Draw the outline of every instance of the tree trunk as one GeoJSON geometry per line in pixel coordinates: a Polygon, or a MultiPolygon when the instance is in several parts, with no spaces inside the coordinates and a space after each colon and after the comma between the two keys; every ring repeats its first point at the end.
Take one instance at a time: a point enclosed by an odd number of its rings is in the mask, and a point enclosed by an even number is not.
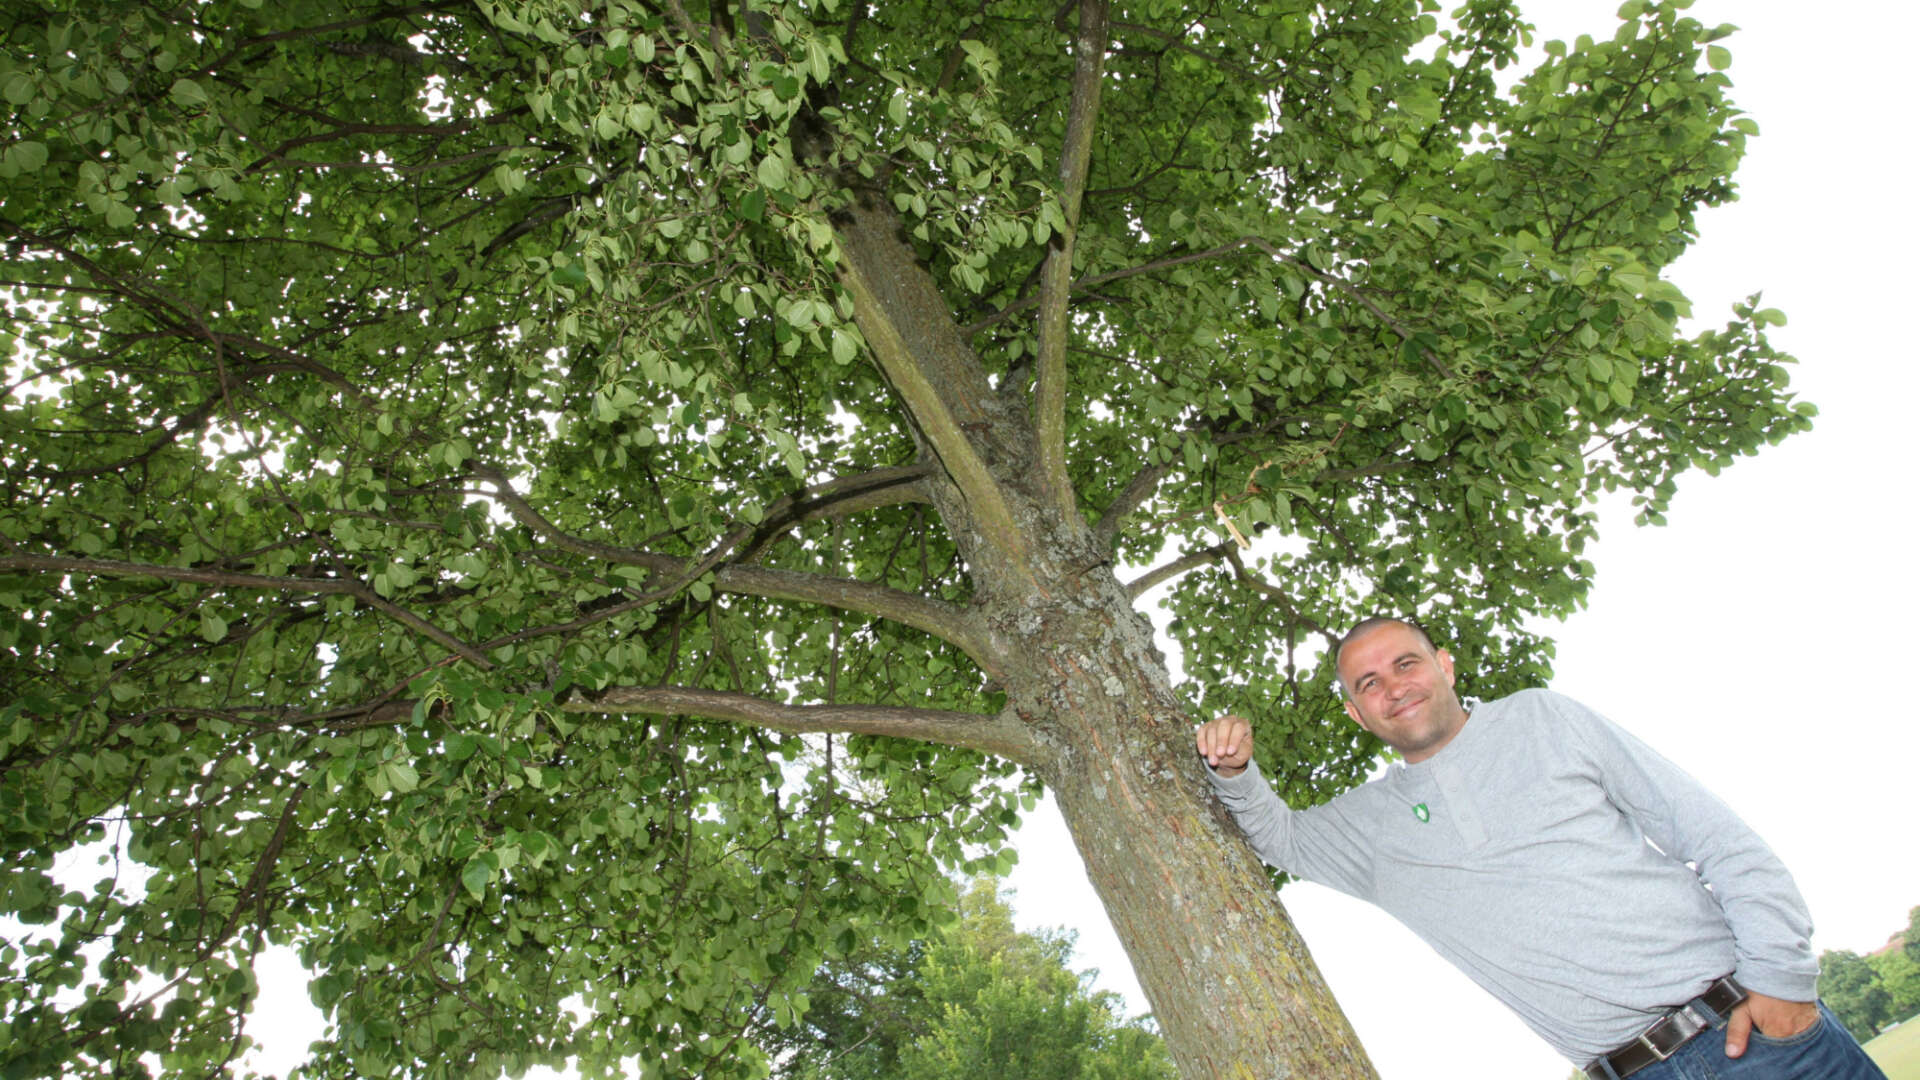
{"type": "Polygon", "coordinates": [[[1360,1079],[1376,1075],[1246,841],[1210,791],[1192,734],[1147,620],[1134,610],[1103,549],[1077,511],[1066,518],[1039,473],[1037,426],[1018,402],[1019,385],[995,389],[955,328],[940,294],[883,203],[857,200],[837,222],[844,252],[840,279],[853,301],[856,319],[915,428],[922,460],[937,466],[927,490],[969,568],[977,613],[989,630],[975,658],[1008,690],[1008,708],[1038,743],[1027,759],[1051,788],[1184,1077],[1360,1079]]]}
{"type": "Polygon", "coordinates": [[[1072,618],[1047,619],[1047,630],[1028,641],[1037,669],[1021,682],[1041,689],[1032,719],[1047,730],[1057,751],[1043,771],[1184,1077],[1254,1077],[1371,1078],[1376,1074],[1251,850],[1212,792],[1193,748],[1191,724],[1172,690],[1164,663],[1153,650],[1150,627],[1127,604],[1119,583],[1102,567],[1095,581],[1061,606],[1072,618]]]}

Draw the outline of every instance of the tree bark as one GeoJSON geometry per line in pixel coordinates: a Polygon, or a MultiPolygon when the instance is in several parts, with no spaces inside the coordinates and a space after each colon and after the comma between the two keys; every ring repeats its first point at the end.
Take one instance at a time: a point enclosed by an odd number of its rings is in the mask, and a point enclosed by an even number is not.
{"type": "Polygon", "coordinates": [[[839,230],[856,284],[887,283],[855,290],[855,316],[891,381],[923,436],[923,455],[941,464],[928,478],[929,493],[969,567],[988,656],[978,657],[1008,691],[1008,710],[1030,734],[1028,762],[1052,790],[1184,1077],[1369,1079],[1376,1075],[1244,838],[1213,795],[1193,747],[1192,730],[1151,630],[1108,564],[1104,548],[1075,506],[1063,506],[1035,463],[1041,427],[1023,410],[1008,409],[992,393],[975,356],[957,346],[951,314],[883,208],[869,204],[851,211],[839,230]]]}
{"type": "Polygon", "coordinates": [[[1127,604],[1123,587],[1103,566],[1086,587],[1066,593],[1020,652],[1038,661],[1016,677],[1018,706],[1053,751],[1040,773],[1055,796],[1096,889],[1130,958],[1183,1077],[1371,1079],[1375,1072],[1250,848],[1212,792],[1193,748],[1192,729],[1151,640],[1151,628],[1127,604]]]}

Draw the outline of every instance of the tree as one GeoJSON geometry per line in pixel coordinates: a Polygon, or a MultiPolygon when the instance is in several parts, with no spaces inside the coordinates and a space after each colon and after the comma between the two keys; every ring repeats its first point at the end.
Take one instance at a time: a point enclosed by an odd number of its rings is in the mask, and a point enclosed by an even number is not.
{"type": "Polygon", "coordinates": [[[1890,997],[1879,982],[1873,966],[1866,958],[1847,950],[1828,950],[1821,955],[1817,992],[1857,1041],[1864,1043],[1877,1035],[1889,1019],[1890,997]]]}
{"type": "Polygon", "coordinates": [[[1916,962],[1920,962],[1920,905],[1916,905],[1910,912],[1909,922],[1903,936],[1903,950],[1908,957],[1916,962]]]}
{"type": "Polygon", "coordinates": [[[1874,955],[1868,959],[1875,976],[1876,984],[1884,990],[1887,996],[1886,1019],[1891,1022],[1904,1022],[1920,1013],[1920,965],[1902,951],[1896,950],[1874,955]]]}
{"type": "Polygon", "coordinates": [[[0,164],[8,344],[0,521],[0,896],[19,927],[0,948],[0,1005],[11,1073],[214,1072],[241,1053],[259,952],[296,947],[337,1030],[310,1075],[465,1075],[572,1057],[588,1075],[753,1075],[752,1024],[798,1022],[810,973],[884,911],[900,934],[926,933],[953,869],[993,865],[1020,804],[1042,783],[1056,796],[1184,1074],[1363,1076],[1371,1072],[1256,863],[1205,789],[1189,721],[1230,707],[1256,717],[1275,783],[1300,804],[1361,777],[1380,747],[1341,719],[1319,650],[1363,610],[1414,612],[1447,640],[1481,695],[1539,682],[1551,651],[1521,620],[1581,604],[1596,493],[1627,487],[1657,523],[1682,471],[1717,468],[1810,424],[1765,333],[1782,316],[1747,303],[1724,329],[1681,338],[1686,299],[1660,275],[1731,185],[1751,124],[1727,101],[1723,36],[1666,5],[1629,0],[1616,34],[1560,46],[1509,94],[1494,83],[1527,31],[1511,4],[1292,0],[844,4],[841,0],[313,0],[112,4],[6,0],[0,164]],[[1176,691],[1136,600],[1162,582],[1191,685],[1176,691]]]}
{"type": "Polygon", "coordinates": [[[880,937],[849,957],[825,965],[808,988],[810,1006],[800,1026],[771,1032],[763,1044],[778,1065],[775,1075],[792,1080],[950,1080],[1018,1076],[1097,1080],[1171,1080],[1174,1074],[1162,1040],[1149,1025],[1121,1019],[1117,994],[1089,991],[1083,978],[1069,970],[1074,937],[1065,931],[1018,932],[994,878],[977,878],[960,897],[958,919],[929,938],[895,946],[880,937]]]}

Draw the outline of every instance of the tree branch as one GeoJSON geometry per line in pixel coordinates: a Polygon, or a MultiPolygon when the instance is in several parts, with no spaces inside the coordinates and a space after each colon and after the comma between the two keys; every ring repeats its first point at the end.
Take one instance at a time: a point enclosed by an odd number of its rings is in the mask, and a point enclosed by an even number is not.
{"type": "MultiPolygon", "coordinates": [[[[1246,247],[1252,243],[1252,238],[1244,238],[1206,250],[1166,256],[1130,267],[1081,278],[1072,283],[1072,292],[1078,294],[1112,281],[1154,272],[1181,265],[1210,260],[1246,247]]],[[[1038,295],[1030,295],[1010,304],[1002,310],[964,327],[962,332],[969,335],[988,329],[1014,315],[1041,302],[1038,295]]]]}
{"type": "Polygon", "coordinates": [[[494,666],[481,652],[421,617],[379,596],[374,590],[359,580],[336,578],[275,577],[202,568],[175,567],[116,560],[52,556],[0,555],[0,572],[16,571],[76,573],[99,577],[142,577],[229,588],[347,595],[391,617],[484,670],[491,670],[494,666]]]}
{"type": "MultiPolygon", "coordinates": [[[[1360,289],[1347,280],[1325,273],[1304,260],[1280,251],[1264,238],[1248,236],[1205,250],[1156,259],[1132,267],[1084,277],[1072,283],[1071,292],[1082,293],[1109,282],[1187,264],[1214,259],[1248,247],[1256,248],[1277,261],[1296,267],[1321,282],[1341,291],[1360,304],[1404,341],[1413,339],[1415,333],[1395,320],[1360,289]]],[[[1047,294],[1044,283],[1040,297],[1029,297],[1013,302],[999,312],[964,327],[963,332],[969,335],[988,329],[1024,309],[1045,302],[1047,294]]],[[[1438,357],[1424,346],[1419,346],[1420,353],[1441,375],[1450,377],[1452,373],[1438,357]]]]}
{"type": "Polygon", "coordinates": [[[238,42],[213,61],[186,74],[200,76],[211,76],[227,68],[235,59],[271,44],[338,33],[392,20],[405,20],[416,14],[434,13],[443,9],[434,3],[409,6],[385,8],[365,17],[319,24],[248,37],[238,42]]]}
{"type": "Polygon", "coordinates": [[[698,35],[697,29],[680,0],[665,0],[668,9],[677,28],[681,31],[683,38],[689,42],[693,42],[698,35]]]}
{"type": "Polygon", "coordinates": [[[1196,57],[1254,85],[1271,85],[1273,78],[1247,67],[1210,54],[1187,43],[1184,36],[1146,25],[1128,22],[1114,22],[1111,27],[1117,32],[1134,32],[1157,38],[1166,43],[1168,49],[1183,52],[1196,57]]]}
{"type": "Polygon", "coordinates": [[[575,698],[559,706],[565,711],[579,713],[639,713],[655,715],[687,715],[762,727],[792,733],[825,732],[878,735],[911,739],[984,751],[1026,764],[1037,764],[1042,746],[1010,712],[979,714],[943,710],[864,705],[787,705],[746,694],[682,687],[613,687],[591,699],[575,698]]]}
{"type": "Polygon", "coordinates": [[[742,555],[743,561],[752,559],[782,533],[793,526],[825,518],[835,518],[885,506],[932,501],[921,482],[931,471],[926,463],[877,469],[832,479],[781,497],[768,507],[752,541],[742,555]]]}
{"type": "Polygon", "coordinates": [[[932,451],[965,500],[974,524],[1002,557],[1032,577],[1028,535],[1016,525],[1002,489],[963,425],[977,424],[990,431],[994,420],[984,410],[994,395],[975,357],[958,334],[949,306],[909,248],[898,238],[899,222],[885,205],[856,200],[838,221],[841,246],[847,257],[838,261],[835,275],[853,303],[855,319],[892,389],[899,396],[926,447],[932,451]]]}
{"type": "Polygon", "coordinates": [[[1151,570],[1125,585],[1125,590],[1129,600],[1133,600],[1152,588],[1190,570],[1231,556],[1237,546],[1233,541],[1225,541],[1219,544],[1189,554],[1151,570]]]}
{"type": "Polygon", "coordinates": [[[724,593],[819,604],[891,619],[946,641],[961,649],[990,674],[1000,674],[1004,668],[983,627],[967,608],[872,583],[805,572],[736,565],[723,568],[716,575],[715,587],[724,593]]]}
{"type": "Polygon", "coordinates": [[[262,161],[284,159],[288,153],[305,146],[363,136],[394,135],[412,135],[443,138],[470,133],[483,124],[491,125],[504,123],[512,114],[491,114],[479,122],[459,120],[441,123],[411,124],[358,124],[337,122],[328,130],[286,139],[242,172],[243,176],[253,171],[262,161]]]}
{"type": "MultiPolygon", "coordinates": [[[[655,597],[678,590],[712,570],[715,589],[736,595],[814,603],[891,619],[956,645],[990,673],[1000,668],[985,631],[966,608],[873,583],[805,572],[779,570],[738,564],[721,565],[740,538],[738,532],[724,539],[704,557],[688,558],[616,546],[576,537],[558,528],[515,491],[503,474],[489,466],[475,470],[475,475],[494,485],[495,495],[511,515],[563,550],[601,561],[646,567],[667,579],[667,588],[648,590],[655,597]]],[[[890,470],[861,475],[870,477],[890,470]]],[[[831,480],[825,487],[843,482],[831,480]]]]}
{"type": "Polygon", "coordinates": [[[1108,0],[1079,0],[1079,28],[1074,46],[1075,68],[1066,130],[1059,168],[1063,216],[1067,227],[1055,235],[1041,275],[1035,406],[1041,480],[1057,510],[1069,521],[1077,511],[1066,462],[1066,339],[1070,331],[1068,303],[1072,290],[1073,255],[1099,105],[1107,45],[1108,0]]]}
{"type": "Polygon", "coordinates": [[[1110,546],[1126,518],[1157,489],[1157,485],[1174,467],[1170,464],[1148,466],[1137,472],[1128,484],[1110,504],[1094,527],[1095,540],[1102,550],[1110,546]]]}
{"type": "MultiPolygon", "coordinates": [[[[0,219],[0,234],[54,252],[65,262],[85,272],[105,293],[125,298],[133,306],[145,312],[162,333],[191,340],[203,340],[217,350],[261,352],[271,355],[342,390],[364,405],[372,403],[367,394],[339,372],[289,348],[241,335],[218,332],[198,313],[157,287],[143,289],[84,255],[71,246],[44,235],[27,232],[12,223],[0,219]]],[[[12,282],[16,287],[60,292],[74,291],[63,283],[12,282]]]]}
{"type": "Polygon", "coordinates": [[[1229,548],[1225,555],[1233,570],[1234,576],[1243,583],[1271,600],[1281,608],[1290,623],[1307,629],[1321,636],[1327,645],[1330,655],[1337,653],[1341,635],[1316,621],[1301,614],[1285,591],[1263,580],[1248,570],[1239,556],[1238,550],[1229,548]]]}
{"type": "MultiPolygon", "coordinates": [[[[1398,323],[1351,282],[1324,272],[1302,259],[1282,252],[1261,237],[1249,237],[1243,241],[1259,248],[1276,260],[1298,268],[1318,280],[1338,289],[1363,306],[1383,324],[1393,331],[1404,341],[1412,341],[1415,333],[1398,323]]],[[[1424,346],[1417,346],[1419,352],[1440,375],[1450,378],[1452,373],[1435,354],[1424,346]]]]}

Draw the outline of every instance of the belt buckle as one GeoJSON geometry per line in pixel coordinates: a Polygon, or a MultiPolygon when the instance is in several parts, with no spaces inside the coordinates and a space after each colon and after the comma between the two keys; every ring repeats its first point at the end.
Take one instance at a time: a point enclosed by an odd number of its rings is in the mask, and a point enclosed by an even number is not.
{"type": "Polygon", "coordinates": [[[1682,1006],[1637,1036],[1636,1041],[1655,1057],[1656,1061],[1665,1061],[1708,1026],[1706,1022],[1688,1006],[1682,1006]],[[1669,1044],[1663,1047],[1653,1037],[1664,1030],[1676,1035],[1669,1044]]]}

